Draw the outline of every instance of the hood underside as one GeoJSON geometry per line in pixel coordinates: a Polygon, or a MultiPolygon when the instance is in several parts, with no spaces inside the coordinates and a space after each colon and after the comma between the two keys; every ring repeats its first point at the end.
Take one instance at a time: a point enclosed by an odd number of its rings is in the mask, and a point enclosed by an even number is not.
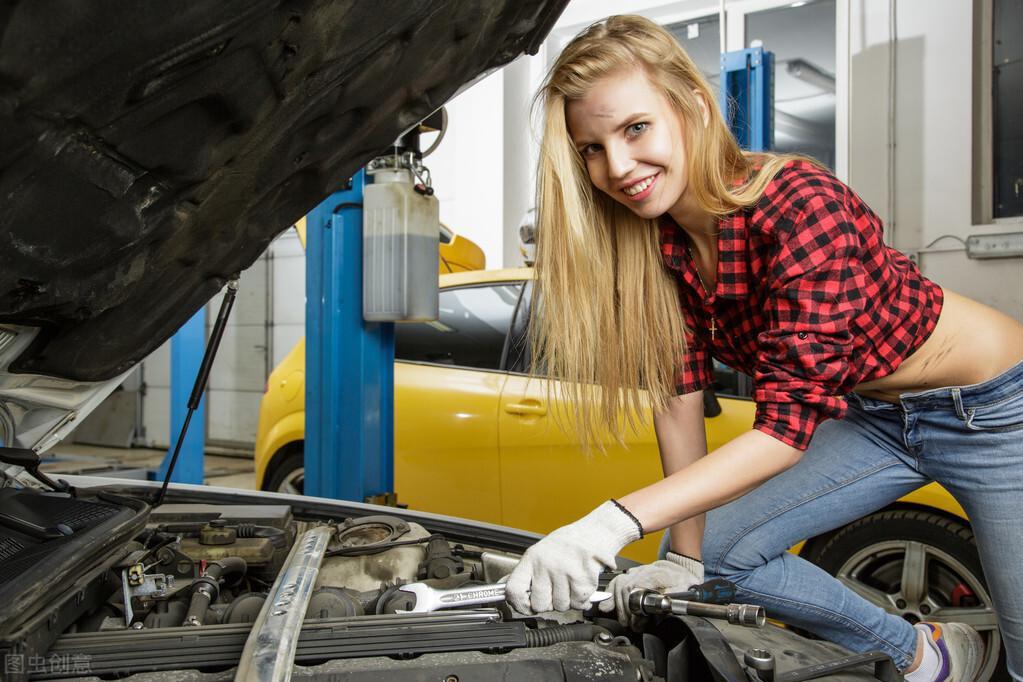
{"type": "Polygon", "coordinates": [[[405,130],[438,108],[466,83],[526,52],[534,54],[568,0],[197,0],[185,3],[127,1],[26,0],[0,6],[0,313],[0,322],[41,327],[31,346],[9,366],[12,371],[98,382],[121,374],[161,344],[232,277],[255,261],[274,237],[308,211],[405,130]]]}

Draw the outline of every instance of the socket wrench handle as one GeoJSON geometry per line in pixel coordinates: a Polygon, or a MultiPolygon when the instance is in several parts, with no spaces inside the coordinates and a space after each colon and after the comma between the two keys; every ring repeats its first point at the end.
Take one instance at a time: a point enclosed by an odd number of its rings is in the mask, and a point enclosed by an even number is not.
{"type": "Polygon", "coordinates": [[[729,623],[749,627],[762,627],[766,622],[766,613],[763,607],[745,604],[709,604],[670,598],[660,593],[649,590],[635,590],[630,593],[628,605],[631,612],[637,615],[691,615],[725,620],[729,623]]]}

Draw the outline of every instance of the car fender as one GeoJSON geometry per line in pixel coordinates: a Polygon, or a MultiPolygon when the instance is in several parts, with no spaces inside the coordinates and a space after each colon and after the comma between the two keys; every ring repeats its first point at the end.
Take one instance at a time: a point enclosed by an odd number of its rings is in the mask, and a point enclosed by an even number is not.
{"type": "Polygon", "coordinates": [[[255,489],[260,489],[276,455],[287,445],[294,442],[304,441],[305,421],[305,412],[304,410],[289,413],[271,426],[266,435],[260,442],[260,448],[255,453],[255,489]]]}
{"type": "Polygon", "coordinates": [[[968,522],[968,518],[964,509],[953,496],[938,483],[932,482],[900,498],[898,502],[913,504],[922,507],[936,510],[950,514],[968,522]]]}

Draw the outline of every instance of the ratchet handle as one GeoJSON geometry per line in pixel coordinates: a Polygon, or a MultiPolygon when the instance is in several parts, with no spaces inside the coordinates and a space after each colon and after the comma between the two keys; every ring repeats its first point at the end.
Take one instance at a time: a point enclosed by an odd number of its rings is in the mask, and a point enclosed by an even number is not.
{"type": "Polygon", "coordinates": [[[636,615],[689,615],[726,620],[730,623],[748,627],[762,627],[766,622],[766,613],[763,607],[746,604],[710,604],[671,598],[663,594],[649,590],[635,590],[630,593],[628,602],[629,610],[636,615]]]}
{"type": "Polygon", "coordinates": [[[732,582],[719,578],[715,578],[699,585],[695,585],[685,592],[665,594],[668,598],[716,604],[724,604],[731,603],[736,597],[736,587],[732,582]]]}

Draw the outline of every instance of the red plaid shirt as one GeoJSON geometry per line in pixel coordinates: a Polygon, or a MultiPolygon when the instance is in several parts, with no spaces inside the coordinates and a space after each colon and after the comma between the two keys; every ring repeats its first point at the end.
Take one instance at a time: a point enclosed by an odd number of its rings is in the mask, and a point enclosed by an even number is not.
{"type": "Polygon", "coordinates": [[[660,238],[663,260],[678,279],[689,349],[676,378],[679,394],[708,388],[712,383],[712,357],[753,377],[757,407],[755,428],[802,450],[806,448],[817,425],[826,418],[842,418],[846,410],[845,396],[858,384],[888,375],[930,335],[936,325],[943,301],[942,289],[924,277],[907,257],[882,242],[882,222],[849,187],[814,165],[800,161],[787,164],[769,184],[758,204],[719,219],[717,282],[714,293],[706,297],[688,249],[685,233],[667,215],[662,222],[660,238]],[[718,329],[711,339],[712,319],[718,329]]]}

